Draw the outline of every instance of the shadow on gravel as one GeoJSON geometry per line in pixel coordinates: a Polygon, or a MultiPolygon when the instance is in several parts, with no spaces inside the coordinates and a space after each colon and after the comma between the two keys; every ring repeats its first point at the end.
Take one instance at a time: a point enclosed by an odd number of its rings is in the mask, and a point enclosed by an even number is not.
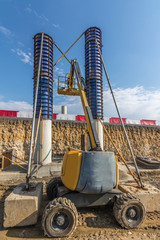
{"type": "MultiPolygon", "coordinates": [[[[104,207],[90,208],[80,209],[79,212],[82,215],[83,221],[87,224],[85,225],[87,226],[93,228],[121,228],[116,221],[113,215],[113,211],[111,206],[102,206],[104,207]],[[84,218],[83,216],[84,214],[85,216],[84,218]]],[[[82,220],[80,219],[79,219],[80,222],[82,220]]],[[[84,225],[86,224],[81,224],[84,225]]],[[[81,216],[79,217],[81,218],[81,216]]]]}

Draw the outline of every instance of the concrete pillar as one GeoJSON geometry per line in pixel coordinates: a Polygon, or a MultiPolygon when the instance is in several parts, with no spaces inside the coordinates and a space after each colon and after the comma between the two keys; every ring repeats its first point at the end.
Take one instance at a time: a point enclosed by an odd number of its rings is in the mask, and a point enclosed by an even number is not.
{"type": "MultiPolygon", "coordinates": [[[[38,135],[36,149],[34,159],[34,161],[35,165],[38,161],[38,164],[46,165],[52,162],[52,120],[48,119],[42,119],[40,122],[39,129],[39,133],[38,135]]],[[[37,129],[37,125],[38,119],[36,119],[36,128],[34,129],[37,129]]]]}
{"type": "Polygon", "coordinates": [[[100,145],[103,151],[104,148],[103,139],[103,127],[100,121],[96,119],[94,119],[94,122],[97,132],[100,143],[100,145]]]}
{"type": "MultiPolygon", "coordinates": [[[[102,151],[104,149],[103,138],[103,127],[99,120],[95,119],[94,120],[94,124],[97,131],[98,136],[101,148],[102,148],[102,151]]],[[[87,136],[87,149],[88,151],[91,147],[90,143],[89,136],[87,136]]]]}

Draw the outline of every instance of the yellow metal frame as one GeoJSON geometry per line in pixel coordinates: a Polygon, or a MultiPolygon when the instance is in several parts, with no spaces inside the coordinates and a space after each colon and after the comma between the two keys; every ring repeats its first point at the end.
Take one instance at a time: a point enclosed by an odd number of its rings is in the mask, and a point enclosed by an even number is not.
{"type": "Polygon", "coordinates": [[[75,75],[75,71],[73,65],[73,60],[71,60],[71,66],[70,73],[68,73],[66,85],[65,87],[67,88],[60,88],[59,86],[59,82],[61,81],[58,81],[58,94],[65,95],[80,96],[79,89],[75,89],[74,87],[75,75]]]}
{"type": "Polygon", "coordinates": [[[118,158],[119,157],[115,156],[115,160],[116,172],[116,186],[113,188],[118,188],[119,184],[119,171],[118,158]]]}
{"type": "Polygon", "coordinates": [[[87,102],[86,94],[84,88],[80,79],[77,79],[78,89],[75,89],[73,88],[75,79],[75,71],[77,71],[74,66],[74,61],[76,60],[71,60],[71,66],[70,73],[68,75],[67,81],[66,88],[60,88],[58,84],[58,94],[68,95],[79,96],[80,96],[84,112],[87,124],[87,130],[89,134],[92,148],[93,149],[97,147],[97,144],[96,144],[92,128],[89,117],[87,111],[86,107],[89,107],[88,100],[87,102]]]}
{"type": "Polygon", "coordinates": [[[78,86],[80,95],[83,108],[84,111],[87,124],[87,129],[89,133],[91,144],[92,148],[96,148],[97,147],[94,137],[91,125],[88,114],[86,108],[87,107],[89,106],[86,96],[84,89],[81,82],[79,80],[78,82],[78,86]]]}
{"type": "Polygon", "coordinates": [[[58,94],[63,95],[75,96],[79,96],[79,90],[73,89],[74,90],[62,89],[58,89],[58,94]]]}

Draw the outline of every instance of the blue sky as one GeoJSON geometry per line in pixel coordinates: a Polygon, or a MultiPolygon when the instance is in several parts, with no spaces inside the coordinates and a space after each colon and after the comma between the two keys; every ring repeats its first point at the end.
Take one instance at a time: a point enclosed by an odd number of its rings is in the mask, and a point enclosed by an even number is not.
{"type": "MultiPolygon", "coordinates": [[[[80,0],[82,1],[69,0],[0,0],[0,73],[1,78],[0,97],[0,109],[8,109],[28,111],[32,111],[33,75],[33,36],[37,33],[42,31],[52,36],[57,45],[64,51],[89,27],[94,26],[100,27],[102,31],[103,56],[118,103],[121,113],[123,117],[132,118],[160,119],[160,32],[159,28],[160,22],[160,1],[158,0],[99,0],[80,0]]],[[[60,112],[60,105],[68,105],[68,113],[73,114],[83,114],[79,97],[57,96],[57,81],[58,75],[62,75],[68,73],[70,67],[67,61],[63,58],[54,69],[54,112],[60,112]]],[[[108,87],[105,76],[103,74],[104,92],[104,115],[110,117],[117,116],[115,110],[108,87]]],[[[84,38],[82,38],[71,50],[66,56],[70,59],[77,58],[80,64],[84,76],[84,38]]],[[[54,63],[60,57],[60,53],[54,48],[54,63]]]]}

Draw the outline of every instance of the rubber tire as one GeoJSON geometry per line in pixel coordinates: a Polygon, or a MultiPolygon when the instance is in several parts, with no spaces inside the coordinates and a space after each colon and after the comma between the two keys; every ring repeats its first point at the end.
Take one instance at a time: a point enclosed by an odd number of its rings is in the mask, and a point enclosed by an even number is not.
{"type": "Polygon", "coordinates": [[[51,179],[48,183],[46,188],[46,192],[49,200],[52,200],[57,197],[57,192],[56,190],[57,186],[63,186],[63,184],[60,177],[58,177],[51,179]]]}
{"type": "Polygon", "coordinates": [[[66,237],[71,235],[74,231],[75,230],[78,223],[78,215],[77,210],[75,206],[69,199],[60,197],[55,199],[48,204],[45,209],[42,218],[42,227],[44,231],[44,235],[46,235],[49,237],[66,237]],[[54,216],[57,216],[55,215],[59,212],[64,212],[67,216],[67,220],[69,220],[68,226],[64,230],[62,229],[53,229],[52,224],[54,216]]]}
{"type": "Polygon", "coordinates": [[[145,208],[141,201],[134,196],[130,194],[125,194],[127,193],[123,194],[119,197],[116,200],[114,204],[113,211],[114,216],[117,221],[123,228],[130,229],[135,228],[141,225],[143,222],[145,218],[145,208]],[[129,207],[132,207],[136,209],[138,213],[138,219],[136,220],[128,220],[127,217],[127,209],[131,208],[129,207]]]}

